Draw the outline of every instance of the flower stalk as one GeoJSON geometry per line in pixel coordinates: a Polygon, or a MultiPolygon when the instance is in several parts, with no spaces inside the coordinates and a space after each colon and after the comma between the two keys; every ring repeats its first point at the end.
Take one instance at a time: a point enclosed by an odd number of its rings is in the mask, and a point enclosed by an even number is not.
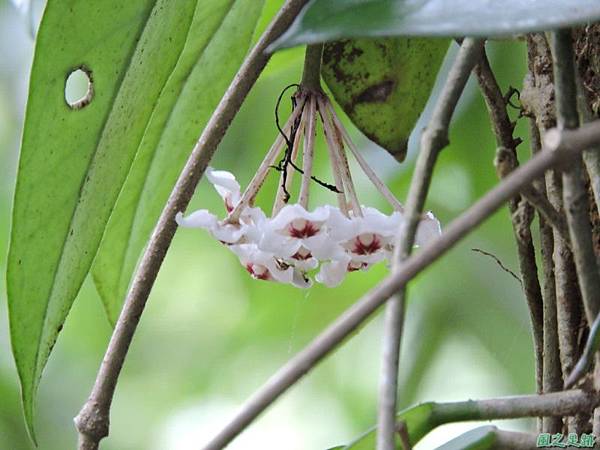
{"type": "Polygon", "coordinates": [[[304,89],[316,92],[321,92],[320,75],[323,50],[323,44],[317,44],[313,45],[308,45],[305,54],[304,66],[301,85],[304,89]]]}
{"type": "Polygon", "coordinates": [[[299,203],[304,209],[308,209],[309,195],[309,189],[311,182],[314,154],[315,133],[316,117],[316,97],[311,97],[308,102],[307,119],[306,132],[303,151],[303,169],[302,180],[299,197],[299,203]]]}

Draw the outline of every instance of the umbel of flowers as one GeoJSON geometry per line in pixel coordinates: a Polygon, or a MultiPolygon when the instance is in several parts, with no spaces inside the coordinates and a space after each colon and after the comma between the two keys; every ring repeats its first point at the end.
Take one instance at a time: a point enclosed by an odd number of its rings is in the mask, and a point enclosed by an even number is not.
{"type": "MultiPolygon", "coordinates": [[[[373,264],[391,260],[393,245],[403,219],[402,206],[362,157],[336,114],[330,101],[324,93],[299,88],[294,97],[295,108],[243,194],[234,175],[229,172],[207,168],[206,176],[223,200],[227,214],[222,220],[207,210],[198,210],[185,217],[180,212],[176,219],[180,226],[205,229],[234,253],[253,278],[291,284],[305,289],[312,285],[313,279],[330,287],[340,284],[348,272],[368,270],[373,264]],[[347,159],[348,148],[360,167],[394,209],[393,214],[387,215],[374,208],[363,206],[359,202],[347,159]],[[317,119],[322,123],[335,186],[329,186],[312,176],[317,119]],[[276,167],[281,173],[279,187],[270,217],[253,203],[268,173],[276,167]],[[338,206],[324,205],[309,210],[310,189],[318,184],[324,185],[336,193],[338,206]],[[289,192],[295,171],[301,173],[302,179],[297,203],[289,203],[289,192]],[[277,159],[283,151],[284,155],[276,166],[277,159]],[[302,146],[302,164],[298,162],[302,146]]],[[[440,224],[429,211],[423,217],[419,226],[416,241],[417,246],[440,233],[440,224]]]]}

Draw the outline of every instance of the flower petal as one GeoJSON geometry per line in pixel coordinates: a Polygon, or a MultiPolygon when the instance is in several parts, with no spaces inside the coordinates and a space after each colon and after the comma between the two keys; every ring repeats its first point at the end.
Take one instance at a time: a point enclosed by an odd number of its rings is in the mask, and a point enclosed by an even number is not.
{"type": "Polygon", "coordinates": [[[227,211],[231,212],[239,202],[241,197],[240,190],[240,186],[233,174],[227,171],[218,170],[208,167],[205,172],[207,178],[213,185],[223,200],[225,204],[227,211]]]}
{"type": "Polygon", "coordinates": [[[418,227],[416,239],[416,246],[421,246],[430,240],[435,238],[441,234],[441,226],[439,221],[429,210],[425,216],[420,222],[418,227]]]}
{"type": "Polygon", "coordinates": [[[348,271],[348,264],[351,258],[347,257],[339,260],[336,260],[322,264],[319,273],[315,276],[315,280],[331,288],[338,286],[344,279],[348,271]]]}
{"type": "Polygon", "coordinates": [[[329,233],[322,233],[302,240],[302,245],[311,251],[312,256],[320,260],[340,259],[345,255],[345,249],[340,244],[330,237],[329,233]]]}
{"type": "Polygon", "coordinates": [[[284,230],[289,224],[298,219],[303,219],[307,221],[321,223],[327,221],[330,211],[328,207],[318,207],[312,212],[307,211],[305,208],[298,204],[293,204],[284,206],[275,217],[270,220],[270,227],[277,230],[284,230]]]}
{"type": "Polygon", "coordinates": [[[240,190],[240,186],[233,174],[227,171],[221,170],[216,170],[211,167],[207,167],[205,173],[208,180],[212,183],[219,194],[223,197],[229,193],[236,192],[239,194],[240,190]]]}
{"type": "Polygon", "coordinates": [[[192,213],[188,216],[184,217],[182,212],[178,212],[175,219],[178,225],[183,227],[194,228],[198,228],[211,229],[217,224],[218,220],[216,216],[211,213],[207,210],[199,210],[192,213]]]}
{"type": "Polygon", "coordinates": [[[268,229],[263,231],[261,238],[258,242],[258,246],[260,250],[272,253],[281,258],[288,258],[296,254],[302,245],[302,241],[300,239],[296,239],[286,236],[284,236],[279,233],[275,232],[271,229],[268,229]]]}

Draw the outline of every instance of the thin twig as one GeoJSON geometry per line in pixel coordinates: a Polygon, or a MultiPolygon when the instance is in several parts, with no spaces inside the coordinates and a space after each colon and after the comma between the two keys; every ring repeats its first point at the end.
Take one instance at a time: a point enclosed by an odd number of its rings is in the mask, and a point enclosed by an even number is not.
{"type": "MultiPolygon", "coordinates": [[[[600,274],[593,245],[592,233],[588,215],[589,199],[583,176],[584,171],[582,157],[579,155],[572,158],[562,174],[563,188],[563,197],[570,234],[574,259],[586,317],[589,327],[593,323],[600,311],[600,274]]],[[[573,129],[579,127],[579,115],[577,107],[577,95],[575,63],[571,29],[565,29],[552,32],[552,48],[554,80],[558,127],[568,129],[573,129]]],[[[593,414],[594,420],[593,427],[595,432],[600,432],[600,416],[597,409],[593,414]]],[[[595,385],[600,384],[596,376],[595,385]]]]}
{"type": "Polygon", "coordinates": [[[595,121],[576,130],[550,130],[545,137],[546,149],[518,168],[493,189],[446,227],[444,233],[423,246],[420,251],[406,259],[401,266],[347,310],[301,351],[282,367],[244,403],[238,412],[232,419],[209,443],[204,446],[204,450],[220,450],[230,442],[283,393],[313,368],[364,322],[384,303],[409,281],[453,247],[457,242],[480,224],[511,198],[550,168],[580,153],[591,145],[600,143],[600,121],[595,121]]]}
{"type": "Polygon", "coordinates": [[[433,413],[441,423],[445,423],[461,421],[488,420],[493,420],[528,417],[551,417],[572,416],[583,410],[590,410],[600,403],[599,393],[580,390],[568,390],[546,394],[505,397],[479,400],[472,400],[444,403],[434,403],[432,407],[433,413]]]}
{"type": "MultiPolygon", "coordinates": [[[[583,167],[581,157],[574,157],[569,163],[569,167],[563,173],[563,194],[566,214],[570,232],[573,253],[587,319],[589,324],[593,322],[600,311],[600,276],[592,243],[592,236],[588,213],[588,197],[583,178],[583,167]]],[[[579,124],[579,116],[577,108],[577,98],[572,37],[570,30],[561,30],[553,33],[552,45],[553,53],[555,88],[558,126],[567,129],[576,128],[579,124]]]]}
{"type": "Polygon", "coordinates": [[[98,448],[100,440],[108,435],[110,408],[119,375],[138,323],[159,270],[176,230],[175,215],[186,208],[193,194],[195,188],[213,154],[249,91],[266,65],[270,57],[265,51],[266,47],[278,37],[292,22],[307,0],[288,0],[281,9],[242,65],[202,133],[182,171],[154,230],[134,278],[98,373],[95,383],[89,398],[75,419],[75,423],[79,433],[79,450],[93,450],[98,448]]]}
{"type": "MultiPolygon", "coordinates": [[[[557,319],[557,328],[560,352],[561,372],[566,375],[571,372],[579,356],[578,333],[573,331],[578,329],[582,318],[582,301],[572,254],[564,238],[558,233],[553,233],[552,257],[554,268],[555,288],[557,319]]],[[[554,83],[552,69],[552,55],[544,34],[535,33],[527,36],[529,70],[521,97],[521,101],[528,115],[536,121],[538,133],[532,133],[533,139],[538,134],[542,136],[550,129],[556,126],[556,113],[554,94],[554,83]]],[[[562,183],[557,170],[549,170],[545,176],[545,183],[548,199],[557,211],[563,215],[562,183]]],[[[586,422],[584,415],[568,420],[569,430],[575,432],[580,431],[580,425],[586,422]]]]}
{"type": "MultiPolygon", "coordinates": [[[[484,44],[483,40],[465,38],[434,107],[431,119],[421,137],[421,144],[403,216],[403,222],[394,245],[394,253],[392,269],[396,270],[409,255],[414,244],[417,228],[421,218],[435,163],[440,152],[448,143],[448,130],[453,113],[466,84],[471,71],[479,59],[484,44]]],[[[387,305],[385,314],[382,363],[379,388],[379,399],[377,445],[377,450],[395,450],[395,419],[397,400],[399,359],[403,327],[406,291],[402,288],[387,305]]]]}
{"type": "MultiPolygon", "coordinates": [[[[543,215],[539,214],[540,249],[542,262],[543,280],[542,298],[543,302],[543,393],[554,392],[561,390],[563,385],[563,376],[561,367],[558,328],[556,291],[553,255],[554,247],[554,230],[546,221],[543,215]]],[[[533,156],[541,151],[541,140],[540,133],[534,118],[529,118],[531,150],[533,156]]],[[[541,431],[553,433],[561,432],[563,424],[561,417],[543,418],[541,425],[541,431]]],[[[536,180],[534,186],[546,199],[546,188],[544,180],[536,180]]]]}
{"type": "MultiPolygon", "coordinates": [[[[526,199],[528,203],[536,209],[539,213],[559,234],[564,239],[566,244],[570,246],[570,240],[567,222],[559,211],[554,207],[545,194],[534,185],[526,188],[521,192],[522,197],[526,199]]],[[[500,177],[504,177],[518,166],[518,162],[516,153],[513,149],[509,149],[505,147],[499,147],[496,152],[496,168],[500,177]]],[[[515,198],[509,205],[512,215],[516,212],[521,202],[515,198]]]]}
{"type": "Polygon", "coordinates": [[[484,51],[480,60],[474,70],[477,80],[488,110],[497,144],[497,146],[507,148],[516,152],[516,148],[523,141],[519,138],[514,138],[513,134],[516,124],[516,122],[510,120],[506,109],[509,99],[503,95],[490,65],[487,55],[484,51]]]}
{"type": "MultiPolygon", "coordinates": [[[[600,147],[595,147],[585,151],[583,154],[583,158],[586,169],[589,176],[593,193],[597,208],[600,209],[600,147]]],[[[578,90],[578,103],[580,115],[582,123],[587,123],[595,119],[589,105],[589,104],[583,90],[581,79],[579,77],[577,86],[578,90]]]]}
{"type": "Polygon", "coordinates": [[[471,250],[473,251],[492,258],[498,265],[504,271],[513,277],[519,284],[523,284],[519,276],[513,271],[504,265],[503,263],[498,257],[491,253],[478,248],[472,248],[471,250]]]}
{"type": "MultiPolygon", "coordinates": [[[[520,266],[523,274],[524,288],[529,303],[534,333],[534,340],[536,351],[536,364],[538,391],[548,393],[562,389],[562,372],[559,357],[554,266],[552,259],[554,244],[553,230],[564,239],[564,245],[569,242],[568,227],[563,217],[546,197],[544,184],[537,180],[534,185],[523,190],[521,194],[540,214],[540,240],[544,278],[543,293],[540,288],[530,227],[528,223],[523,231],[522,222],[516,213],[519,209],[517,199],[509,203],[512,215],[513,228],[517,237],[517,244],[520,266]]],[[[485,55],[475,71],[488,108],[499,147],[496,160],[501,161],[499,165],[501,178],[518,166],[516,146],[521,142],[513,137],[515,122],[510,120],[506,107],[509,100],[501,91],[485,55]]],[[[557,432],[562,429],[562,421],[560,417],[551,417],[538,422],[540,429],[546,431],[557,432]]],[[[540,149],[538,128],[533,121],[532,141],[535,151],[540,149]]]]}
{"type": "Polygon", "coordinates": [[[396,425],[396,432],[399,436],[402,443],[403,450],[413,450],[410,440],[409,432],[405,420],[399,420],[396,425]]]}
{"type": "Polygon", "coordinates": [[[577,363],[573,371],[567,378],[565,382],[565,388],[569,388],[574,386],[589,370],[592,366],[594,361],[594,357],[597,351],[600,347],[600,313],[596,318],[591,327],[589,335],[582,355],[580,359],[577,363]]]}
{"type": "MultiPolygon", "coordinates": [[[[533,215],[532,207],[526,202],[521,201],[527,191],[533,191],[534,187],[528,187],[508,202],[513,231],[515,238],[523,291],[529,309],[532,331],[536,365],[536,382],[538,394],[542,392],[543,384],[543,302],[539,280],[534,246],[530,228],[533,215]]],[[[484,51],[480,61],[474,71],[488,110],[498,147],[494,162],[499,178],[503,178],[511,172],[518,166],[517,147],[522,140],[512,137],[516,123],[511,121],[506,108],[507,100],[502,92],[490,65],[487,56],[484,51]]]]}

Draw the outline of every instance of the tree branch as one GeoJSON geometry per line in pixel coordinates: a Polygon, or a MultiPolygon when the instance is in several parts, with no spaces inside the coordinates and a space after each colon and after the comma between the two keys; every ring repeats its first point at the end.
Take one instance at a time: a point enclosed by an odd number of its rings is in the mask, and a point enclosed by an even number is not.
{"type": "MultiPolygon", "coordinates": [[[[591,326],[600,311],[600,274],[593,246],[592,233],[588,213],[589,201],[583,175],[583,168],[582,157],[578,155],[572,159],[562,175],[563,185],[563,196],[572,244],[572,249],[588,325],[591,326]]],[[[557,119],[559,127],[567,129],[577,128],[579,124],[579,117],[577,105],[576,73],[571,29],[554,31],[552,35],[553,65],[557,111],[557,119]]],[[[598,411],[594,411],[594,432],[600,432],[600,418],[598,411]]]]}
{"type": "MultiPolygon", "coordinates": [[[[515,238],[523,291],[527,302],[531,320],[536,368],[536,384],[538,393],[543,392],[543,302],[539,280],[534,246],[530,228],[533,214],[530,204],[522,201],[522,196],[518,195],[508,202],[513,230],[515,238]]],[[[494,162],[498,176],[502,179],[518,166],[517,147],[521,140],[512,137],[516,123],[510,120],[506,107],[507,102],[502,93],[485,52],[475,70],[480,88],[487,106],[498,147],[494,162]]],[[[536,189],[531,186],[522,190],[523,198],[526,191],[532,192],[536,189]]],[[[535,198],[538,204],[542,203],[537,196],[529,195],[535,198]]]]}
{"type": "Polygon", "coordinates": [[[599,393],[580,390],[569,390],[545,394],[495,398],[491,399],[475,400],[433,404],[433,414],[440,423],[483,420],[492,420],[531,417],[553,417],[572,416],[584,410],[591,410],[600,403],[599,393]]]}
{"type": "MultiPolygon", "coordinates": [[[[474,421],[486,421],[532,417],[574,416],[582,411],[590,411],[600,403],[600,393],[596,391],[570,390],[548,394],[516,396],[442,403],[434,402],[425,402],[400,411],[397,415],[397,430],[405,435],[401,440],[404,450],[408,448],[406,441],[413,445],[417,444],[420,439],[438,427],[451,423],[474,421]],[[413,419],[420,417],[417,425],[413,419]]],[[[355,440],[348,444],[347,448],[363,448],[366,442],[371,442],[377,427],[372,427],[355,440]]],[[[513,449],[515,447],[503,447],[503,449],[513,449]]],[[[483,428],[493,428],[487,425],[483,428]]]]}
{"type": "MultiPolygon", "coordinates": [[[[572,248],[588,324],[592,323],[600,311],[600,276],[592,243],[592,236],[588,213],[588,197],[584,182],[582,160],[580,156],[573,158],[568,167],[563,173],[563,196],[572,244],[572,248]]],[[[579,116],[577,108],[577,95],[571,30],[561,30],[553,33],[552,46],[553,53],[555,88],[557,111],[557,118],[559,127],[569,129],[579,127],[579,116]]]]}
{"type": "MultiPolygon", "coordinates": [[[[559,233],[553,232],[552,252],[547,241],[545,245],[546,249],[545,255],[551,255],[554,271],[544,278],[548,284],[554,276],[560,361],[562,373],[566,375],[571,372],[579,356],[578,334],[572,331],[580,328],[583,307],[572,254],[565,240],[559,233]]],[[[527,36],[529,73],[526,78],[521,98],[526,114],[538,124],[531,133],[532,141],[539,135],[543,136],[547,130],[556,126],[556,110],[555,106],[552,55],[545,36],[539,32],[527,36]]],[[[559,175],[556,170],[549,170],[545,176],[545,186],[548,198],[556,210],[563,214],[562,183],[559,175]]],[[[582,415],[576,418],[569,419],[569,431],[580,431],[580,426],[588,420],[582,415]]],[[[550,267],[550,263],[545,263],[546,267],[550,267]]]]}
{"type": "MultiPolygon", "coordinates": [[[[558,329],[557,304],[553,255],[554,249],[554,229],[548,224],[543,216],[539,213],[540,248],[544,283],[542,292],[543,304],[543,387],[542,392],[547,393],[561,390],[563,385],[563,376],[560,358],[560,351],[558,329]]],[[[539,131],[534,119],[530,117],[529,121],[532,156],[541,151],[541,140],[539,131]]],[[[543,418],[542,423],[542,431],[556,433],[562,430],[562,418],[543,418]]],[[[539,180],[535,183],[542,194],[546,199],[546,188],[544,180],[539,180]]]]}
{"type": "MultiPolygon", "coordinates": [[[[439,153],[448,143],[448,130],[451,118],[468,79],[470,72],[479,59],[484,41],[467,38],[463,42],[435,106],[431,119],[421,138],[421,145],[403,216],[404,220],[396,241],[393,260],[394,270],[408,257],[414,244],[417,228],[422,214],[434,167],[439,153]]],[[[379,392],[377,450],[395,450],[395,417],[396,411],[399,356],[403,326],[406,292],[403,288],[387,305],[385,315],[383,353],[379,392]]]]}
{"type": "Polygon", "coordinates": [[[266,383],[253,394],[232,419],[210,442],[204,446],[204,450],[219,450],[228,444],[285,391],[313,368],[340,343],[353,332],[381,305],[409,281],[453,247],[457,242],[480,224],[511,198],[550,168],[580,153],[585,149],[600,142],[600,121],[595,121],[576,130],[550,130],[546,137],[546,149],[510,174],[497,186],[446,227],[442,235],[423,246],[421,250],[404,261],[401,266],[347,310],[300,352],[275,373],[266,383]]]}
{"type": "Polygon", "coordinates": [[[138,323],[159,270],[176,230],[175,215],[186,208],[207,165],[246,96],[270,58],[265,52],[266,47],[287,29],[307,0],[288,0],[281,9],[242,65],[204,130],[184,167],[153,232],[134,278],[113,333],[89,398],[75,419],[75,424],[79,433],[79,450],[97,450],[101,439],[108,435],[110,408],[119,375],[138,323]]]}

